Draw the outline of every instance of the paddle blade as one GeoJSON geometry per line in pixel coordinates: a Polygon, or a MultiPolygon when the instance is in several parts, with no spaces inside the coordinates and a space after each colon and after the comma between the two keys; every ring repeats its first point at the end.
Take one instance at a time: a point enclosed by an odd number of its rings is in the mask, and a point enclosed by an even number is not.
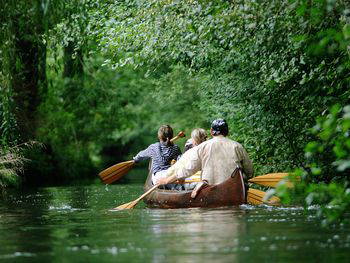
{"type": "Polygon", "coordinates": [[[249,188],[247,197],[247,201],[249,204],[256,205],[264,204],[273,205],[279,205],[280,203],[280,199],[277,197],[273,196],[269,198],[266,202],[264,199],[266,192],[259,190],[251,188],[249,188]]]}
{"type": "Polygon", "coordinates": [[[106,169],[99,173],[99,177],[101,178],[102,182],[106,184],[110,184],[118,180],[131,170],[135,163],[134,161],[127,161],[112,166],[106,169]]]}
{"type": "Polygon", "coordinates": [[[119,211],[120,210],[133,209],[137,204],[139,200],[134,200],[134,201],[121,205],[110,210],[116,211],[114,210],[117,210],[119,211]]]}
{"type": "MultiPolygon", "coordinates": [[[[287,179],[288,173],[271,173],[265,175],[259,176],[249,179],[249,182],[265,186],[272,187],[276,187],[277,184],[284,179],[287,179]]],[[[293,187],[293,183],[289,181],[287,181],[287,186],[289,187],[293,187]]],[[[295,178],[298,180],[300,180],[300,178],[295,178]]]]}

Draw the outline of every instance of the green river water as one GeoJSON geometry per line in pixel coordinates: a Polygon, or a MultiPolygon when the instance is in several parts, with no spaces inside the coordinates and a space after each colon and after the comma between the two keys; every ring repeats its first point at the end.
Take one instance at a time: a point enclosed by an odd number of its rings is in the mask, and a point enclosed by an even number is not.
{"type": "Polygon", "coordinates": [[[7,192],[0,200],[0,262],[215,262],[350,262],[350,226],[341,224],[323,229],[314,215],[316,210],[311,210],[306,214],[300,207],[276,208],[265,206],[256,207],[247,205],[212,209],[175,209],[171,210],[149,209],[142,203],[133,210],[111,212],[109,209],[138,197],[142,192],[142,183],[134,183],[106,186],[99,184],[88,186],[53,187],[7,192]]]}

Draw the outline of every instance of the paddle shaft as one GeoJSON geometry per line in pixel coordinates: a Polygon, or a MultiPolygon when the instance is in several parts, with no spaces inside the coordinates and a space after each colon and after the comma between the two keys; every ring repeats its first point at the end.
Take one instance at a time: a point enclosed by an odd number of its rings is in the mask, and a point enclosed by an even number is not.
{"type": "Polygon", "coordinates": [[[179,133],[179,134],[171,139],[170,142],[173,142],[179,139],[180,138],[185,136],[185,135],[182,131],[180,132],[179,133]]]}
{"type": "Polygon", "coordinates": [[[159,184],[157,184],[155,185],[146,192],[140,196],[140,197],[135,200],[134,201],[134,202],[138,202],[151,193],[156,189],[158,188],[159,184]]]}
{"type": "Polygon", "coordinates": [[[117,210],[132,209],[137,205],[140,200],[141,200],[146,196],[153,192],[159,185],[159,184],[155,185],[153,187],[143,194],[138,198],[133,201],[124,204],[114,208],[111,210],[117,210]]]}

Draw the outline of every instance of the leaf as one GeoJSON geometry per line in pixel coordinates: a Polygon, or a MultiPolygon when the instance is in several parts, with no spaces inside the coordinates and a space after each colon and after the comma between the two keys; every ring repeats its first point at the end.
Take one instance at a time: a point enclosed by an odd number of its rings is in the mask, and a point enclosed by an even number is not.
{"type": "Polygon", "coordinates": [[[345,39],[347,40],[350,39],[350,24],[345,24],[343,27],[342,31],[345,39]]]}
{"type": "Polygon", "coordinates": [[[350,160],[340,160],[333,163],[334,166],[337,166],[337,170],[341,172],[342,172],[350,168],[350,160]]]}

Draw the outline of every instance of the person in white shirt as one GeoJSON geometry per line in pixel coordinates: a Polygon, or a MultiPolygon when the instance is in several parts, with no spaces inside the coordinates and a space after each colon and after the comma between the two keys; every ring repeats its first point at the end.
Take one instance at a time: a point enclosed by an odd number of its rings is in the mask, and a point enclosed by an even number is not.
{"type": "MultiPolygon", "coordinates": [[[[174,174],[175,172],[183,167],[189,159],[187,156],[186,152],[190,149],[198,145],[207,140],[207,133],[204,129],[200,128],[195,128],[191,133],[191,138],[186,142],[184,151],[185,153],[179,158],[178,158],[177,162],[170,167],[166,172],[168,177],[174,174]]],[[[201,172],[199,171],[183,180],[179,180],[179,184],[171,184],[165,185],[166,190],[167,189],[176,190],[192,190],[196,187],[197,183],[201,181],[201,172]]]]}

